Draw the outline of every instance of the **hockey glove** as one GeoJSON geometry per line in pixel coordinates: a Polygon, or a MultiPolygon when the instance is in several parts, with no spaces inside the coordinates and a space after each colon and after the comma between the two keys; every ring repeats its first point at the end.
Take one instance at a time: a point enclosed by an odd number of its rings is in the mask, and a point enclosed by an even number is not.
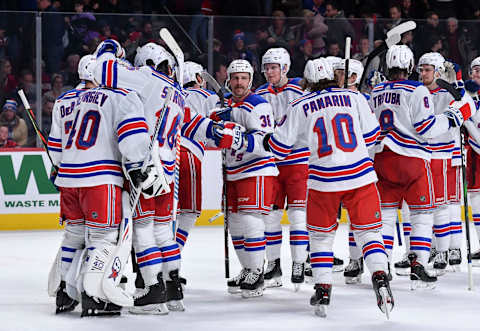
{"type": "Polygon", "coordinates": [[[211,122],[207,130],[207,138],[214,140],[216,147],[222,148],[238,150],[242,148],[244,143],[244,136],[245,128],[233,122],[227,122],[223,123],[211,122]]]}
{"type": "Polygon", "coordinates": [[[458,89],[463,88],[464,84],[462,76],[462,72],[461,67],[457,64],[449,60],[446,60],[444,64],[445,68],[445,79],[450,83],[456,87],[458,89]]]}
{"type": "Polygon", "coordinates": [[[94,56],[95,54],[98,59],[102,54],[107,53],[112,53],[117,58],[124,58],[125,56],[125,51],[117,41],[112,39],[106,39],[98,45],[96,51],[95,49],[94,56]]]}
{"type": "Polygon", "coordinates": [[[151,159],[145,171],[146,172],[141,172],[142,162],[132,163],[125,163],[126,173],[127,177],[131,184],[133,186],[138,189],[141,189],[143,197],[147,199],[157,196],[169,193],[170,191],[170,187],[167,183],[162,166],[155,165],[155,162],[151,159]]]}
{"type": "Polygon", "coordinates": [[[57,177],[58,173],[58,169],[54,167],[52,167],[50,174],[49,179],[53,185],[57,190],[58,192],[59,190],[59,188],[55,185],[55,181],[57,177]]]}
{"type": "Polygon", "coordinates": [[[465,88],[467,91],[471,96],[475,96],[477,95],[479,90],[480,90],[480,85],[478,84],[473,80],[469,80],[465,81],[465,88]]]}
{"type": "Polygon", "coordinates": [[[470,108],[470,103],[463,101],[452,101],[449,106],[447,111],[444,112],[445,116],[449,119],[450,125],[452,127],[460,127],[464,121],[468,120],[471,116],[472,112],[470,108]]]}
{"type": "Polygon", "coordinates": [[[217,122],[222,121],[230,121],[231,119],[231,114],[232,108],[230,107],[227,107],[223,108],[214,108],[211,113],[210,116],[211,119],[217,122]]]}
{"type": "Polygon", "coordinates": [[[371,88],[387,80],[385,76],[380,72],[375,70],[374,70],[372,71],[371,71],[366,80],[367,85],[371,88]]]}

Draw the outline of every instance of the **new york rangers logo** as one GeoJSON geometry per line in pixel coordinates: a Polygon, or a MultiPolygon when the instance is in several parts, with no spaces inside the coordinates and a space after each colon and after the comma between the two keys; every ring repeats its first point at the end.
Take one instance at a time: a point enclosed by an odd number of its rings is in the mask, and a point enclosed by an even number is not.
{"type": "Polygon", "coordinates": [[[122,265],[120,259],[117,257],[115,257],[112,267],[112,272],[109,278],[113,278],[114,281],[116,281],[116,279],[119,275],[121,270],[122,265]]]}

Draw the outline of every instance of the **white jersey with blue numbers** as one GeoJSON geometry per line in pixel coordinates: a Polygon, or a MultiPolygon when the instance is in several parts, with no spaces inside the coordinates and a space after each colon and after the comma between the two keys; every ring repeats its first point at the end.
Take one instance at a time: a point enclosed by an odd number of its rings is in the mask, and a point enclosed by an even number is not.
{"type": "Polygon", "coordinates": [[[180,129],[181,135],[196,142],[205,141],[207,128],[211,120],[203,117],[189,108],[185,109],[185,101],[183,92],[179,85],[166,75],[148,66],[138,68],[128,67],[111,59],[101,62],[97,61],[95,72],[95,80],[112,87],[130,88],[138,93],[143,103],[149,135],[154,134],[155,125],[160,114],[169,88],[174,88],[174,94],[160,126],[160,130],[157,138],[159,145],[159,153],[168,184],[173,182],[177,145],[176,136],[180,129]]]}
{"type": "Polygon", "coordinates": [[[79,94],[86,90],[83,88],[81,89],[76,89],[70,90],[59,96],[55,101],[52,112],[52,122],[47,144],[48,150],[51,156],[54,165],[58,167],[61,161],[62,151],[66,144],[75,115],[75,105],[79,94]]]}
{"type": "MultiPolygon", "coordinates": [[[[242,101],[237,103],[233,102],[230,95],[225,95],[225,102],[232,108],[231,115],[231,121],[239,124],[245,128],[249,134],[249,148],[242,152],[238,152],[234,150],[227,150],[226,155],[227,180],[232,181],[257,176],[274,176],[278,175],[278,171],[276,167],[273,154],[264,150],[262,143],[265,134],[272,133],[274,129],[272,108],[266,100],[259,96],[251,93],[242,101]]],[[[220,102],[215,106],[220,107],[220,102]]]]}
{"type": "Polygon", "coordinates": [[[142,104],[136,93],[122,89],[95,88],[87,90],[79,94],[76,103],[73,116],[71,124],[65,125],[68,130],[61,155],[61,160],[55,184],[61,187],[88,187],[106,184],[123,185],[122,156],[131,162],[140,162],[144,160],[147,154],[149,139],[142,104]]]}
{"type": "Polygon", "coordinates": [[[340,88],[329,88],[324,90],[310,93],[295,100],[289,104],[288,115],[284,125],[276,130],[269,140],[269,147],[279,159],[286,157],[295,144],[301,144],[309,147],[310,151],[308,180],[307,184],[309,189],[325,192],[335,192],[349,190],[364,186],[377,181],[377,177],[373,167],[373,162],[368,153],[368,148],[374,148],[380,133],[379,125],[374,114],[369,109],[366,99],[360,93],[340,88]],[[293,131],[297,135],[292,135],[293,131]]]}
{"type": "MultiPolygon", "coordinates": [[[[205,89],[199,88],[188,88],[183,90],[185,97],[185,106],[191,109],[195,113],[199,114],[204,117],[209,117],[208,109],[209,107],[214,108],[214,104],[210,106],[207,103],[210,97],[216,93],[205,89]]],[[[205,150],[206,141],[197,141],[181,136],[181,145],[186,148],[195,155],[198,159],[202,160],[204,156],[205,150]]]]}
{"type": "Polygon", "coordinates": [[[380,123],[381,131],[381,135],[378,144],[377,152],[381,152],[385,145],[394,152],[404,156],[421,158],[430,161],[432,152],[428,140],[449,131],[449,120],[445,115],[441,114],[435,115],[435,106],[431,95],[428,89],[421,82],[406,80],[403,81],[385,82],[377,85],[372,89],[369,103],[377,118],[380,123]]]}
{"type": "MultiPolygon", "coordinates": [[[[288,104],[292,101],[298,98],[304,94],[304,92],[300,85],[301,78],[288,79],[288,83],[281,87],[276,88],[271,84],[268,83],[261,86],[254,92],[268,101],[272,107],[275,120],[275,128],[279,128],[283,126],[287,117],[288,104]]],[[[307,146],[295,145],[290,154],[282,160],[276,160],[277,166],[304,164],[308,164],[309,151],[307,146]]]]}

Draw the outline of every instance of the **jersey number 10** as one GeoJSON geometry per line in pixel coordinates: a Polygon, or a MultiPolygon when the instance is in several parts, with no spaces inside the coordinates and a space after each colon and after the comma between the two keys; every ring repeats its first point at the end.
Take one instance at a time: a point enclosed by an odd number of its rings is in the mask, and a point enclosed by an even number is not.
{"type": "MultiPolygon", "coordinates": [[[[337,148],[345,152],[353,152],[357,146],[357,141],[353,127],[353,118],[348,114],[338,113],[331,121],[335,139],[335,143],[337,148]]],[[[315,121],[314,131],[317,135],[318,139],[318,156],[319,158],[327,156],[333,153],[333,149],[328,140],[329,139],[324,117],[320,117],[315,121]]]]}

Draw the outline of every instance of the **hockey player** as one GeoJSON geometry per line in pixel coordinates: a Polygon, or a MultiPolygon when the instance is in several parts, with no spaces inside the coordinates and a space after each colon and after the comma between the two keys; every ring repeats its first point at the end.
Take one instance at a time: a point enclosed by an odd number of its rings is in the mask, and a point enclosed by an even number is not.
{"type": "MultiPolygon", "coordinates": [[[[408,203],[412,227],[409,257],[411,268],[412,289],[418,285],[432,287],[437,278],[429,275],[425,270],[430,250],[433,221],[434,198],[430,164],[431,153],[427,139],[433,138],[445,133],[452,127],[457,127],[470,117],[472,111],[468,102],[462,101],[454,102],[441,114],[435,115],[433,101],[427,88],[418,82],[406,80],[414,68],[413,53],[406,45],[394,45],[387,51],[386,60],[389,81],[379,84],[373,88],[369,103],[380,123],[382,131],[375,160],[375,169],[379,177],[378,186],[381,200],[383,224],[383,235],[393,237],[397,210],[404,199],[408,203]]],[[[391,260],[391,249],[386,249],[391,260]]]]}
{"type": "MultiPolygon", "coordinates": [[[[80,300],[80,295],[76,292],[75,271],[78,268],[76,264],[80,263],[80,257],[81,253],[85,247],[85,221],[83,218],[77,219],[70,219],[64,216],[64,211],[70,207],[61,191],[60,196],[60,203],[61,207],[60,216],[60,222],[65,224],[65,229],[62,243],[50,272],[49,279],[49,294],[56,297],[56,314],[74,310],[80,300]]],[[[95,65],[95,56],[91,55],[86,55],[79,60],[78,71],[79,77],[82,81],[83,89],[75,89],[67,91],[56,99],[52,113],[52,124],[47,144],[49,152],[56,167],[60,166],[62,155],[62,150],[66,145],[71,126],[75,117],[75,105],[79,94],[87,89],[97,87],[93,82],[93,69],[95,65]]],[[[56,175],[54,174],[53,181],[56,175]]]]}
{"type": "Polygon", "coordinates": [[[212,119],[232,121],[241,125],[247,130],[244,134],[243,144],[227,152],[226,164],[227,174],[227,201],[230,212],[229,227],[235,250],[240,262],[242,269],[239,275],[227,282],[229,293],[237,293],[241,291],[243,297],[246,298],[263,295],[264,280],[263,267],[266,240],[264,218],[271,210],[273,201],[273,177],[278,174],[273,155],[262,148],[254,148],[265,134],[274,132],[274,119],[271,106],[266,100],[250,91],[253,78],[253,68],[247,60],[234,60],[228,65],[226,86],[231,90],[232,94],[225,97],[229,107],[214,110],[211,115],[212,119]]]}
{"type": "Polygon", "coordinates": [[[173,80],[175,60],[162,46],[150,43],[138,49],[135,62],[140,68],[127,67],[116,61],[115,56],[118,56],[118,47],[110,46],[97,60],[95,79],[112,87],[119,86],[137,91],[144,105],[146,121],[151,135],[169,89],[173,89],[174,94],[160,125],[160,131],[157,137],[158,145],[158,153],[167,181],[170,186],[170,193],[151,199],[141,197],[133,216],[135,227],[133,243],[141,275],[144,281],[145,288],[138,290],[131,312],[145,314],[164,314],[169,312],[165,309],[165,301],[169,310],[184,311],[183,294],[179,278],[180,258],[180,248],[172,235],[173,179],[177,145],[177,132],[190,139],[201,141],[208,138],[215,139],[220,146],[223,136],[222,127],[184,107],[185,103],[180,86],[173,80]],[[163,274],[166,279],[166,290],[163,280],[163,274]]]}
{"type": "MultiPolygon", "coordinates": [[[[304,273],[307,254],[308,234],[306,230],[305,209],[306,196],[307,166],[309,153],[307,146],[296,146],[285,159],[275,161],[280,174],[274,178],[274,202],[273,209],[265,219],[265,228],[267,267],[264,275],[266,287],[277,287],[282,285],[280,258],[282,238],[282,232],[281,221],[285,204],[287,198],[287,213],[290,224],[290,244],[292,260],[292,269],[291,280],[298,290],[298,285],[304,282],[304,273]]],[[[260,95],[272,105],[275,127],[281,127],[285,122],[288,103],[301,96],[303,92],[299,78],[288,79],[287,74],[290,67],[290,56],[285,48],[270,48],[262,58],[262,70],[268,83],[261,86],[256,90],[256,94],[260,95]]]]}
{"type": "Polygon", "coordinates": [[[310,257],[315,285],[315,294],[311,297],[310,304],[314,306],[318,315],[325,317],[325,310],[330,301],[332,287],[333,245],[336,230],[338,226],[337,217],[338,209],[341,203],[347,209],[357,243],[361,246],[366,265],[372,273],[372,281],[379,308],[387,314],[393,307],[393,301],[386,272],[387,268],[387,259],[380,231],[382,226],[378,193],[374,183],[377,179],[367,148],[374,146],[379,133],[379,125],[373,113],[365,110],[369,108],[367,101],[361,94],[337,87],[332,66],[324,58],[306,62],[305,77],[310,93],[291,102],[288,108],[285,125],[274,132],[264,144],[279,158],[286,156],[295,144],[309,146],[310,151],[309,164],[307,214],[307,227],[310,239],[310,257]]]}
{"type": "MultiPolygon", "coordinates": [[[[452,254],[460,252],[461,238],[461,213],[460,198],[461,194],[460,187],[461,182],[460,173],[460,154],[459,137],[460,133],[458,128],[452,128],[447,132],[428,141],[432,151],[431,162],[435,198],[434,223],[435,246],[436,250],[433,266],[439,276],[444,273],[448,263],[449,248],[453,243],[452,254]]],[[[436,114],[442,113],[454,99],[446,90],[439,88],[435,81],[441,77],[447,77],[447,71],[453,71],[455,77],[454,69],[451,62],[446,62],[441,54],[434,52],[424,54],[420,59],[417,67],[422,82],[430,90],[436,114]]],[[[459,264],[461,260],[460,256],[451,261],[459,264]]]]}

